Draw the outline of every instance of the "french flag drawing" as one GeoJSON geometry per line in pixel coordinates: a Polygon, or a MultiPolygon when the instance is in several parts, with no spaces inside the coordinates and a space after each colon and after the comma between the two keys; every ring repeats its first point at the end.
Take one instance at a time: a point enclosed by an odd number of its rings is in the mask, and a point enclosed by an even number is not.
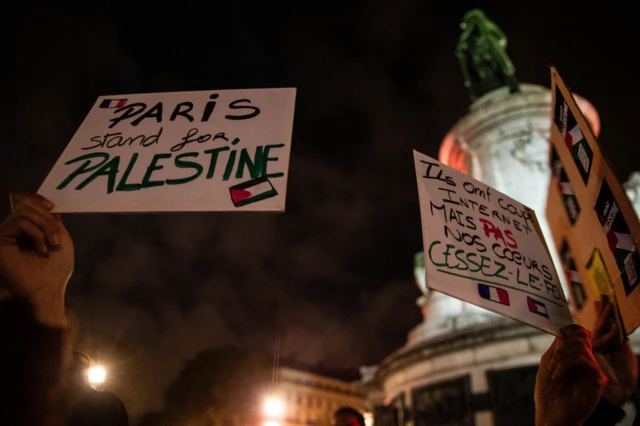
{"type": "Polygon", "coordinates": [[[501,304],[509,306],[510,304],[509,295],[507,291],[503,289],[479,283],[478,284],[478,292],[480,296],[484,299],[490,300],[501,304]]]}
{"type": "Polygon", "coordinates": [[[127,103],[127,99],[104,99],[101,103],[99,107],[102,108],[118,108],[122,107],[127,103]]]}
{"type": "Polygon", "coordinates": [[[549,317],[548,312],[546,307],[543,303],[533,299],[531,297],[527,297],[527,302],[529,310],[534,313],[544,317],[548,319],[549,317]]]}
{"type": "Polygon", "coordinates": [[[267,177],[259,177],[229,188],[231,199],[235,207],[240,207],[269,198],[274,197],[278,194],[267,177]]]}

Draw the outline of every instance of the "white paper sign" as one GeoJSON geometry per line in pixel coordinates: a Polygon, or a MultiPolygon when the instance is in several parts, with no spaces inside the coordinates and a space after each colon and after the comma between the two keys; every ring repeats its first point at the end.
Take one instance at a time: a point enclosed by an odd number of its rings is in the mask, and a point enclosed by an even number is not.
{"type": "Polygon", "coordinates": [[[573,322],[560,282],[533,211],[509,197],[488,186],[429,157],[414,151],[423,234],[427,287],[559,336],[559,329],[573,322]]]}
{"type": "Polygon", "coordinates": [[[141,94],[100,97],[95,104],[38,191],[56,205],[56,212],[139,212],[162,211],[284,211],[296,90],[292,88],[280,89],[232,90],[141,94]]]}

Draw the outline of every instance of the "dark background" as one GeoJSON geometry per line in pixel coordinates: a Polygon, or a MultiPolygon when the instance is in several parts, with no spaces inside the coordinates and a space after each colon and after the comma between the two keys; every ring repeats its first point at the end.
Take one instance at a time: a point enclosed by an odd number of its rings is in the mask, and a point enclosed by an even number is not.
{"type": "Polygon", "coordinates": [[[286,214],[220,214],[70,215],[64,218],[76,242],[77,267],[68,291],[68,303],[82,325],[79,346],[109,368],[108,388],[116,390],[134,415],[161,406],[163,388],[177,376],[185,361],[208,348],[237,345],[273,350],[277,311],[282,315],[282,358],[289,363],[354,378],[360,365],[376,363],[404,343],[407,332],[421,319],[413,300],[419,295],[412,278],[412,256],[421,249],[420,221],[411,149],[436,157],[441,140],[469,105],[454,51],[463,14],[479,5],[509,36],[508,50],[521,81],[549,86],[549,64],[555,64],[572,90],[586,97],[598,108],[602,123],[601,143],[618,177],[623,180],[638,166],[637,120],[639,87],[636,83],[638,42],[637,17],[617,2],[579,3],[550,1],[473,3],[464,1],[385,0],[281,3],[249,0],[241,2],[156,2],[145,5],[132,2],[103,2],[97,5],[43,7],[29,2],[14,3],[0,30],[6,53],[0,69],[0,118],[1,122],[0,193],[36,190],[99,94],[296,86],[298,90],[286,214]]]}

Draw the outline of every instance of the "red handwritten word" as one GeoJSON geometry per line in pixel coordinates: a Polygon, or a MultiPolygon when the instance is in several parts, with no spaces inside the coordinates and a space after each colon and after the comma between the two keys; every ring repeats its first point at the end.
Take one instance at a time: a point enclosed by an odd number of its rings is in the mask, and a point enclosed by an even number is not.
{"type": "Polygon", "coordinates": [[[500,240],[508,247],[514,249],[518,248],[517,241],[513,237],[511,230],[506,230],[503,232],[490,221],[486,219],[478,218],[483,225],[483,229],[486,237],[490,237],[493,236],[496,240],[500,240]],[[509,241],[508,243],[505,239],[505,236],[509,241]]]}

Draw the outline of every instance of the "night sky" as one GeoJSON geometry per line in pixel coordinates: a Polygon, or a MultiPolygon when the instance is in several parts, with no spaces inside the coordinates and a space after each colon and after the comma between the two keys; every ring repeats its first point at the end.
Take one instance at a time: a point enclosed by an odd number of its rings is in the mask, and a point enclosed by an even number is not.
{"type": "MultiPolygon", "coordinates": [[[[5,18],[1,32],[7,54],[1,68],[0,117],[3,132],[0,162],[0,194],[36,190],[99,95],[151,92],[272,87],[298,87],[286,210],[285,214],[211,213],[116,215],[67,215],[64,219],[76,243],[76,270],[68,290],[68,304],[79,320],[81,331],[78,347],[106,364],[112,374],[111,387],[122,397],[132,415],[161,407],[163,389],[179,372],[184,362],[203,350],[231,344],[273,350],[277,308],[282,316],[282,356],[289,362],[356,377],[359,365],[376,363],[404,343],[408,331],[420,321],[412,270],[413,254],[421,249],[421,233],[412,148],[436,157],[441,139],[469,105],[454,51],[463,14],[478,3],[416,0],[276,3],[248,0],[242,2],[170,3],[154,2],[152,7],[135,7],[131,1],[70,8],[42,9],[26,1],[5,18]]],[[[601,143],[619,179],[640,167],[636,128],[640,90],[636,82],[639,33],[635,16],[617,2],[599,2],[596,9],[579,2],[490,2],[483,10],[509,37],[508,51],[521,81],[549,86],[549,64],[555,64],[571,89],[589,99],[601,113],[601,143]]],[[[3,216],[8,212],[8,202],[0,206],[3,216]]]]}

